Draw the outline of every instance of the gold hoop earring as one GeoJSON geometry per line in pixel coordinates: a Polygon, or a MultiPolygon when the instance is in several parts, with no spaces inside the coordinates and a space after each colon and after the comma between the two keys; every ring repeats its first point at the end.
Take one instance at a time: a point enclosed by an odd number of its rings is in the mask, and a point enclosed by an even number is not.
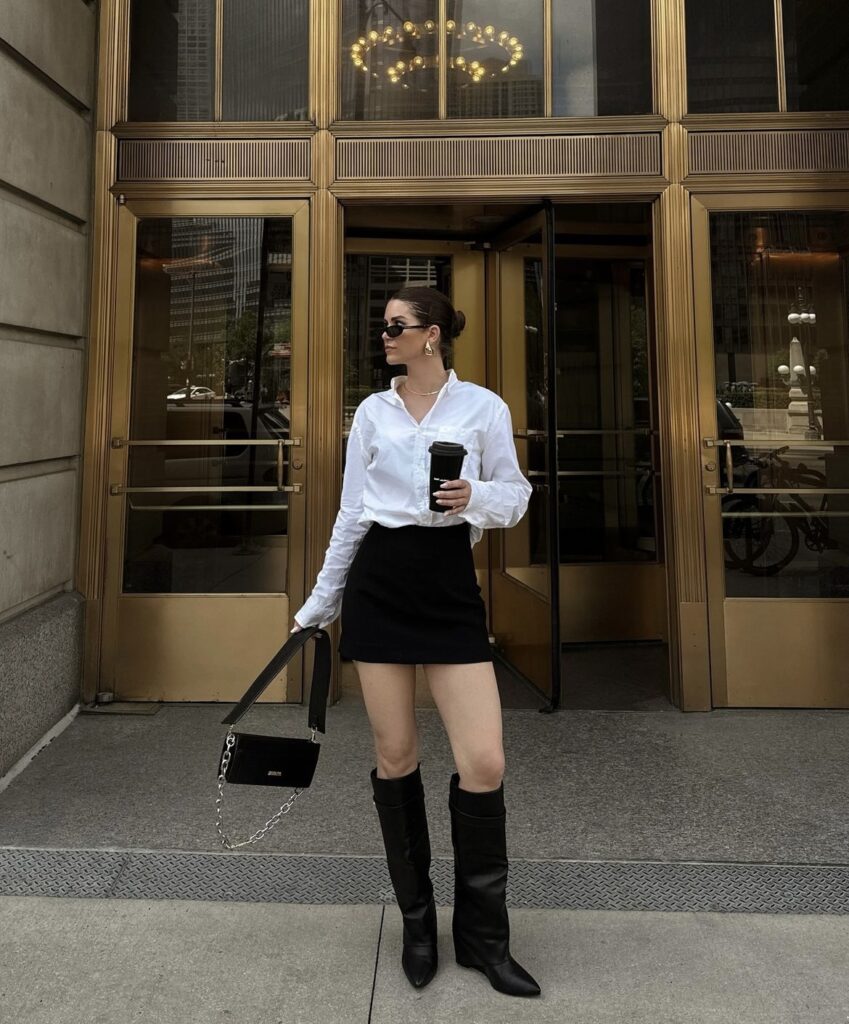
{"type": "Polygon", "coordinates": [[[433,347],[431,345],[430,341],[428,340],[425,346],[425,352],[428,356],[432,356],[434,353],[433,347]]]}

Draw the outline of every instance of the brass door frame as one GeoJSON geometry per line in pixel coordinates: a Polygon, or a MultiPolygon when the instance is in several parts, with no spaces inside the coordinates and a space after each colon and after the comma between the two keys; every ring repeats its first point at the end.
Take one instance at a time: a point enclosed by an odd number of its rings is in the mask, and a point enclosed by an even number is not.
{"type": "MultiPolygon", "coordinates": [[[[132,352],[134,337],[136,232],[138,221],[145,218],[174,218],[194,216],[292,218],[293,336],[303,337],[303,345],[293,346],[291,368],[293,384],[290,422],[293,437],[306,438],[308,363],[307,336],[309,284],[309,202],[305,200],[197,200],[135,200],[119,204],[115,242],[115,301],[110,333],[113,340],[105,406],[109,408],[110,438],[128,438],[131,408],[132,352]]],[[[96,672],[96,679],[86,679],[88,690],[115,692],[118,636],[118,605],[122,590],[125,520],[123,495],[113,492],[107,500],[106,527],[101,550],[95,553],[105,567],[102,586],[102,641],[97,660],[90,658],[90,671],[96,672]]],[[[304,596],[305,502],[306,459],[302,456],[291,468],[293,483],[301,486],[301,493],[290,496],[287,535],[299,539],[289,547],[289,591],[275,596],[288,597],[290,613],[298,607],[304,596]]],[[[109,490],[126,484],[128,446],[112,444],[107,451],[89,452],[91,459],[103,465],[109,490]]],[[[289,701],[301,699],[303,673],[301,660],[288,667],[286,697],[289,701]]],[[[188,606],[205,595],[162,595],[188,606]]],[[[83,520],[94,513],[94,509],[83,507],[83,520]]],[[[279,685],[273,695],[280,699],[284,695],[279,685]]],[[[281,644],[285,636],[285,620],[280,633],[281,644]]],[[[219,600],[241,601],[224,595],[219,600]]],[[[276,595],[256,595],[258,600],[276,595]]]]}
{"type": "MultiPolygon", "coordinates": [[[[714,212],[805,211],[824,210],[849,211],[849,192],[796,192],[787,190],[777,192],[737,193],[694,193],[690,195],[693,257],[699,416],[701,438],[716,438],[716,392],[709,217],[714,212]]],[[[745,601],[764,606],[756,615],[762,629],[774,628],[778,635],[783,633],[782,613],[791,603],[805,609],[805,614],[816,617],[819,611],[832,617],[837,606],[849,607],[849,598],[726,598],[721,510],[719,451],[702,445],[699,452],[703,487],[704,525],[712,700],[714,707],[739,706],[730,704],[727,653],[726,601],[745,601]]],[[[754,706],[771,706],[764,687],[765,702],[754,706]]]]}

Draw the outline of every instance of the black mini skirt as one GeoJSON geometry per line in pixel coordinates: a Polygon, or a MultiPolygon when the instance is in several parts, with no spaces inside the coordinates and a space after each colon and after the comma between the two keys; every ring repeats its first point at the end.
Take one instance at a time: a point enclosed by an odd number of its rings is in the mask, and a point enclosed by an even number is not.
{"type": "Polygon", "coordinates": [[[476,579],[468,523],[462,522],[455,526],[437,527],[409,526],[389,528],[373,522],[359,546],[348,573],[342,601],[340,655],[348,660],[378,663],[421,664],[479,663],[492,660],[483,599],[476,579]]]}

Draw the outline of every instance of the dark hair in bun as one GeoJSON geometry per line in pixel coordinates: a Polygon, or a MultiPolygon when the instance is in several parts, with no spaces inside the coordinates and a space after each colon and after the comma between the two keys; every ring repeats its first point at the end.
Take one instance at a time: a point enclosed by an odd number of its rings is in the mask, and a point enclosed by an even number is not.
{"type": "Polygon", "coordinates": [[[433,288],[422,286],[404,286],[390,298],[407,303],[423,325],[437,325],[440,330],[440,354],[446,364],[452,353],[453,340],[464,330],[466,319],[462,311],[456,311],[448,298],[441,292],[433,288]]]}

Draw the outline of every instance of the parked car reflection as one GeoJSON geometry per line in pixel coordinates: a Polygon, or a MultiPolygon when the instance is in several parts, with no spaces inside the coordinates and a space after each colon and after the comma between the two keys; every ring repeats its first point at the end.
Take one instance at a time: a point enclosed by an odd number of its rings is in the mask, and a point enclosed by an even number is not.
{"type": "Polygon", "coordinates": [[[172,402],[184,401],[188,398],[193,401],[209,401],[217,396],[215,391],[205,386],[192,386],[189,388],[185,386],[167,395],[167,401],[172,402]]]}

